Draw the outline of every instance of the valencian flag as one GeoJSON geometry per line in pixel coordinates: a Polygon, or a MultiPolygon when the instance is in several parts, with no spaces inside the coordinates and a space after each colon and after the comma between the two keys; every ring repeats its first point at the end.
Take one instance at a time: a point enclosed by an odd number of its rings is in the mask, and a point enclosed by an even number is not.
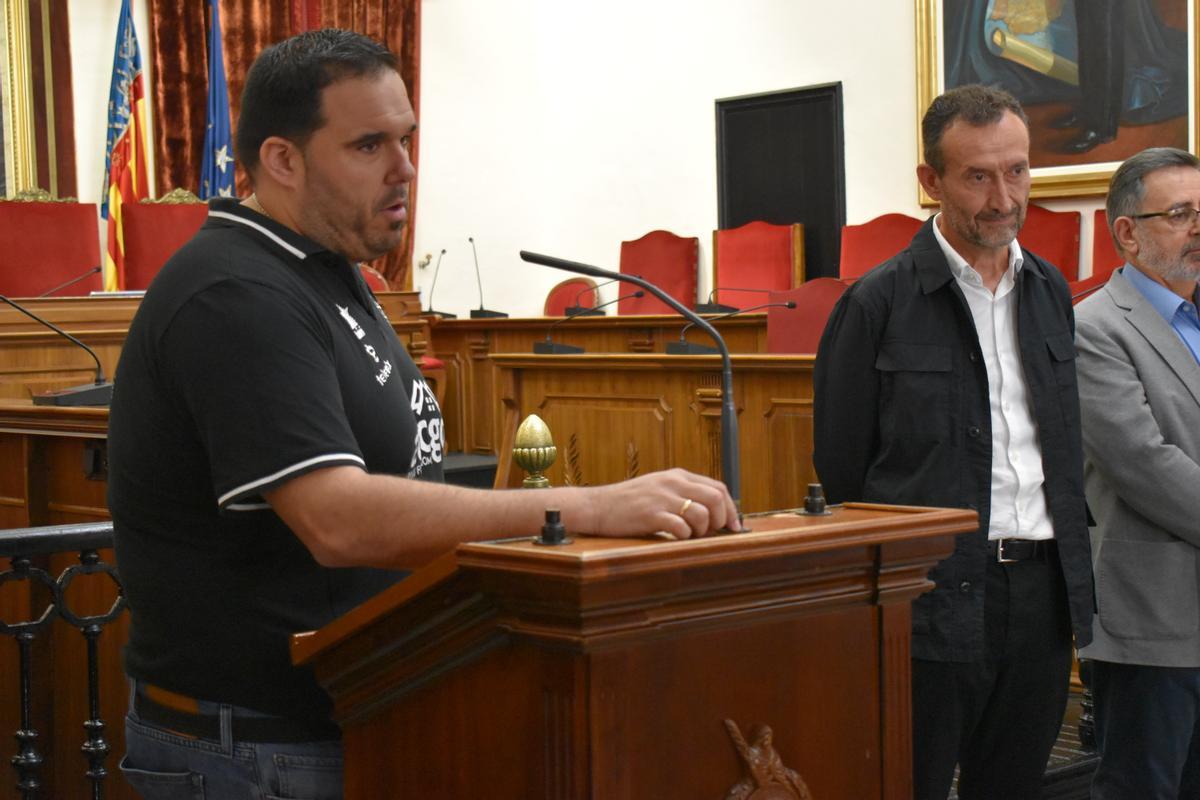
{"type": "Polygon", "coordinates": [[[140,54],[133,23],[131,0],[122,0],[117,36],[109,100],[105,166],[105,180],[106,190],[101,209],[101,217],[107,220],[107,248],[104,273],[104,288],[109,292],[124,286],[124,246],[121,225],[123,203],[135,203],[149,195],[145,145],[144,94],[140,54]]]}
{"type": "Polygon", "coordinates": [[[209,65],[207,111],[207,120],[200,180],[199,198],[206,200],[213,196],[232,197],[234,188],[234,159],[232,153],[230,116],[219,15],[219,0],[208,0],[210,8],[210,28],[208,52],[209,65]]]}

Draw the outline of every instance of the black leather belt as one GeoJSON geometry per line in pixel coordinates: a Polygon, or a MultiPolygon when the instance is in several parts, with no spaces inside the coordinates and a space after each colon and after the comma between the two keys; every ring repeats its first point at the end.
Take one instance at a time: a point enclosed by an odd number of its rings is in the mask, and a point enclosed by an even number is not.
{"type": "Polygon", "coordinates": [[[1057,545],[1054,539],[1035,540],[1027,539],[1008,538],[991,540],[988,542],[989,555],[999,563],[1013,563],[1032,560],[1044,561],[1057,553],[1057,545]]]}
{"type": "MultiPolygon", "coordinates": [[[[336,740],[341,738],[341,731],[333,722],[310,723],[279,717],[238,716],[236,710],[231,720],[233,742],[253,742],[292,743],[336,740]]],[[[191,737],[221,742],[220,718],[217,714],[195,713],[164,705],[146,696],[140,691],[134,694],[134,710],[137,718],[154,725],[191,737]]]]}

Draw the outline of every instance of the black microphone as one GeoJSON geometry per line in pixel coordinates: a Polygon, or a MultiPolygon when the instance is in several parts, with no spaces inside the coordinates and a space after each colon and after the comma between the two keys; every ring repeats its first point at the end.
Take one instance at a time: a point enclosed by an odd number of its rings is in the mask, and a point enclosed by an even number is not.
{"type": "Polygon", "coordinates": [[[434,310],[432,304],[432,298],[436,286],[436,282],[440,268],[440,264],[442,259],[446,253],[446,249],[441,249],[438,260],[435,266],[435,271],[429,292],[429,309],[422,313],[433,314],[449,319],[456,319],[457,315],[451,313],[434,310]]]}
{"type": "Polygon", "coordinates": [[[66,338],[86,351],[96,363],[95,383],[72,387],[60,390],[33,395],[34,405],[73,406],[110,406],[114,384],[106,382],[101,363],[94,351],[80,340],[53,324],[43,319],[5,296],[0,295],[0,300],[22,313],[66,338]]]}
{"type": "Polygon", "coordinates": [[[37,296],[39,298],[44,298],[81,281],[92,275],[101,272],[101,266],[97,265],[78,276],[37,296]]]}
{"type": "Polygon", "coordinates": [[[561,319],[556,321],[549,326],[545,340],[533,344],[533,352],[537,354],[576,354],[585,352],[584,347],[557,343],[552,342],[551,335],[555,327],[580,316],[606,315],[601,309],[626,299],[644,297],[645,292],[641,290],[636,291],[598,305],[593,308],[589,307],[581,309],[574,313],[569,313],[561,319]]]}
{"type": "MultiPolygon", "coordinates": [[[[569,316],[576,315],[604,315],[604,312],[600,311],[598,306],[583,307],[578,303],[581,296],[588,291],[594,291],[602,287],[618,281],[610,280],[589,287],[585,287],[578,292],[574,301],[574,305],[565,308],[564,313],[569,316]]],[[[600,298],[597,294],[595,299],[600,298]]]]}
{"type": "MultiPolygon", "coordinates": [[[[673,341],[666,344],[666,353],[672,355],[710,355],[719,352],[716,348],[686,341],[685,334],[695,324],[689,321],[681,330],[678,343],[673,341]]],[[[741,314],[749,313],[769,308],[779,308],[796,309],[796,302],[790,301],[766,303],[743,309],[736,310],[710,318],[709,322],[714,322],[741,314]]]]}
{"type": "Polygon", "coordinates": [[[506,318],[510,315],[504,312],[495,311],[486,309],[483,304],[483,295],[480,271],[478,261],[477,254],[473,237],[468,237],[473,253],[481,306],[477,309],[470,310],[470,318],[506,318]]]}
{"type": "Polygon", "coordinates": [[[740,464],[738,452],[739,439],[736,415],[733,402],[732,362],[724,340],[711,324],[656,286],[635,275],[625,275],[589,265],[520,250],[520,256],[524,261],[589,276],[632,283],[643,288],[704,330],[715,340],[722,358],[721,456],[722,478],[740,514],[740,464]]]}
{"type": "Polygon", "coordinates": [[[778,290],[754,288],[734,287],[714,287],[710,293],[706,303],[698,304],[696,308],[697,313],[708,314],[723,314],[730,313],[739,310],[735,307],[714,301],[718,291],[732,292],[743,292],[767,294],[778,290]]]}

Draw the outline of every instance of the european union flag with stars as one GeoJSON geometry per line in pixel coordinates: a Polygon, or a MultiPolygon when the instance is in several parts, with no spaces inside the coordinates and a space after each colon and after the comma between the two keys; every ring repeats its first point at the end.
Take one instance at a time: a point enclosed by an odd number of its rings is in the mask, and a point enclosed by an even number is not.
{"type": "Polygon", "coordinates": [[[210,11],[210,29],[208,55],[209,66],[207,110],[207,120],[200,180],[199,198],[206,200],[213,196],[232,197],[234,190],[234,164],[228,95],[224,63],[218,0],[208,0],[210,11]]]}

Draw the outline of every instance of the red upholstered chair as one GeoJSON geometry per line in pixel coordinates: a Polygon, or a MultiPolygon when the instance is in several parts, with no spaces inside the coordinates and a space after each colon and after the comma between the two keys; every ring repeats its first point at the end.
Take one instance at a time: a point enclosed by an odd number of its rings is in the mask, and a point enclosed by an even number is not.
{"type": "MultiPolygon", "coordinates": [[[[0,294],[13,297],[37,297],[101,265],[97,206],[91,203],[26,201],[2,201],[0,205],[0,294]]],[[[81,296],[102,288],[102,277],[97,272],[55,294],[81,296]]]]}
{"type": "Polygon", "coordinates": [[[386,279],[379,271],[367,264],[359,263],[358,265],[360,273],[369,287],[374,292],[383,292],[390,291],[390,285],[386,279]]]}
{"type": "Polygon", "coordinates": [[[907,247],[925,221],[899,213],[888,213],[858,225],[845,225],[841,234],[841,249],[839,267],[839,277],[844,280],[853,281],[907,247]]]}
{"type": "Polygon", "coordinates": [[[1123,266],[1126,260],[1117,250],[1109,231],[1105,209],[1100,207],[1094,213],[1091,277],[1102,277],[1105,281],[1114,270],[1123,266]]]}
{"type": "Polygon", "coordinates": [[[596,291],[597,285],[592,279],[584,277],[575,277],[564,280],[557,284],[548,292],[544,305],[543,314],[547,316],[565,316],[567,308],[574,306],[589,307],[595,306],[598,296],[596,291]]]}
{"type": "Polygon", "coordinates": [[[746,307],[762,302],[762,296],[730,289],[781,291],[797,287],[804,282],[805,272],[803,228],[802,224],[778,225],[760,221],[754,221],[736,228],[719,230],[713,232],[713,264],[712,273],[715,303],[738,307],[746,307]]]}
{"type": "MultiPolygon", "coordinates": [[[[667,231],[655,230],[636,240],[621,242],[619,272],[639,276],[659,287],[688,308],[695,308],[698,283],[698,239],[694,237],[681,237],[667,231]]],[[[673,314],[677,312],[647,292],[644,297],[623,299],[618,303],[618,315],[651,314],[673,314]]],[[[636,289],[629,287],[627,294],[636,289]]]]}
{"type": "Polygon", "coordinates": [[[159,200],[146,200],[123,207],[122,226],[125,250],[125,290],[145,290],[171,255],[198,231],[207,217],[208,205],[189,192],[182,190],[175,190],[159,200]]]}
{"type": "Polygon", "coordinates": [[[1025,223],[1017,237],[1021,246],[1055,265],[1069,281],[1079,280],[1081,213],[1077,211],[1054,212],[1033,204],[1029,204],[1025,223]]]}
{"type": "Polygon", "coordinates": [[[815,278],[794,289],[769,293],[770,303],[796,302],[796,309],[777,307],[767,309],[767,353],[794,353],[815,354],[827,320],[835,305],[849,285],[848,281],[830,278],[815,278]]]}

